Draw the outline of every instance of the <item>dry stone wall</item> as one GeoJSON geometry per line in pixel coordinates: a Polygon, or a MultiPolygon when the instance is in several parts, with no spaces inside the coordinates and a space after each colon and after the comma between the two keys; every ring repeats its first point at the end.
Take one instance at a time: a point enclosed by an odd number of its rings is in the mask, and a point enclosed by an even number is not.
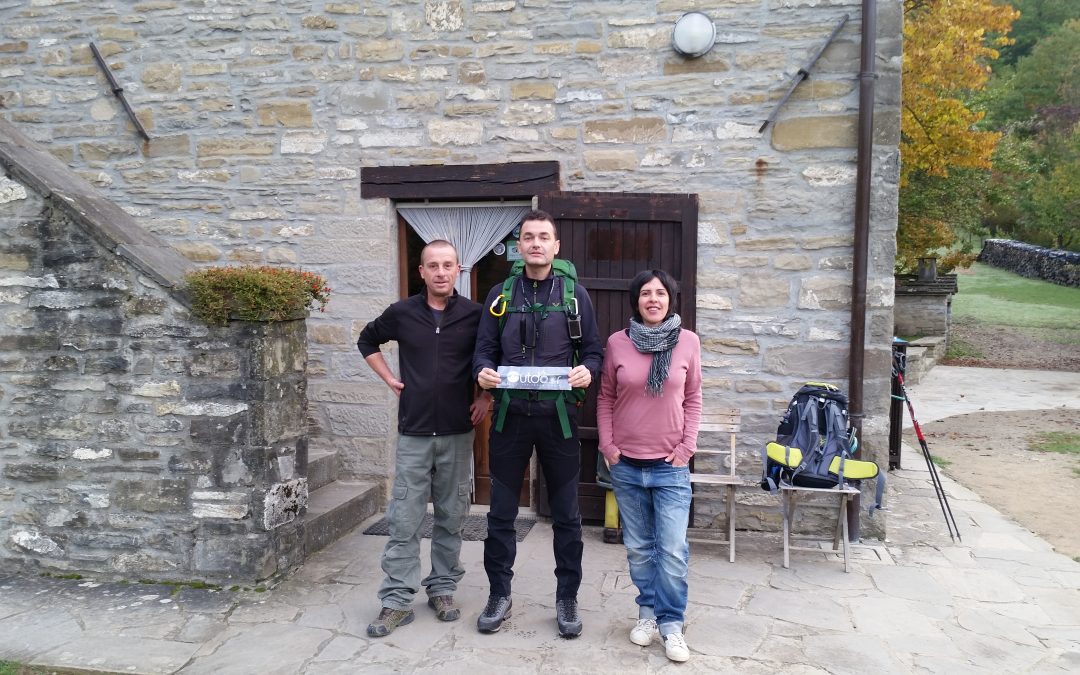
{"type": "MultiPolygon", "coordinates": [[[[647,3],[570,0],[278,1],[183,2],[172,0],[120,3],[89,0],[29,0],[0,6],[0,97],[1,113],[197,263],[289,263],[325,274],[335,291],[330,310],[309,320],[313,443],[338,450],[347,475],[386,479],[395,424],[393,397],[365,366],[353,346],[359,329],[398,295],[397,222],[389,199],[361,200],[359,167],[558,160],[566,190],[695,193],[699,195],[698,324],[705,351],[706,404],[742,407],[748,471],[793,390],[807,377],[846,384],[850,308],[860,27],[859,0],[662,0],[647,3]],[[701,59],[684,60],[669,47],[672,24],[686,10],[706,11],[718,28],[717,46],[701,59]],[[766,133],[757,131],[788,84],[845,13],[852,17],[766,133]],[[87,42],[98,44],[153,140],[140,142],[92,61],[87,42]]],[[[884,458],[887,434],[899,121],[901,1],[879,0],[867,334],[865,452],[884,458]]]]}
{"type": "MultiPolygon", "coordinates": [[[[304,558],[301,516],[307,500],[306,478],[305,322],[239,323],[211,329],[192,317],[189,309],[149,274],[104,248],[88,231],[94,224],[74,220],[80,205],[45,198],[26,182],[0,172],[0,570],[86,572],[126,578],[189,579],[256,581],[289,570],[304,558]]],[[[122,230],[125,222],[106,224],[122,230]]]]}
{"type": "Polygon", "coordinates": [[[1061,285],[1075,287],[1080,286],[1080,253],[1062,250],[1055,250],[1011,240],[989,239],[984,241],[978,260],[982,262],[1011,271],[1026,277],[1040,279],[1061,285]]]}

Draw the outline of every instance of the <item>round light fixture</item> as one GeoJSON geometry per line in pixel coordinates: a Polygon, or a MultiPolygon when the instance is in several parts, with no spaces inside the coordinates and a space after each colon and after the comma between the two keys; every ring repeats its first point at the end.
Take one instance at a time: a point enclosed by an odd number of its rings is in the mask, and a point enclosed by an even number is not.
{"type": "Polygon", "coordinates": [[[715,26],[710,18],[703,13],[694,11],[684,14],[675,23],[672,36],[672,45],[676,52],[687,58],[697,58],[707,53],[714,46],[716,35],[715,26]]]}

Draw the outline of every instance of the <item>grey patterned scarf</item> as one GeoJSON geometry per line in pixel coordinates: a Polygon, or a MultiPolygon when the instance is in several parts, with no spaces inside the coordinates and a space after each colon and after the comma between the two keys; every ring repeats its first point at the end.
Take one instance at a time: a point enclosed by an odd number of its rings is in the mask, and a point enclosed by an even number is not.
{"type": "Polygon", "coordinates": [[[673,314],[656,327],[649,327],[635,319],[630,319],[629,336],[636,349],[642,353],[652,353],[653,356],[646,385],[646,394],[653,397],[662,396],[664,383],[668,376],[672,350],[678,343],[682,321],[678,314],[673,314]]]}

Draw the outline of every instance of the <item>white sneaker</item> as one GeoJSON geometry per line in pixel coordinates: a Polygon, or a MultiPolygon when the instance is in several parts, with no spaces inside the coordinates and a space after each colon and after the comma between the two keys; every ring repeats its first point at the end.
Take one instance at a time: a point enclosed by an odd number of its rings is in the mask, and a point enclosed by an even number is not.
{"type": "Polygon", "coordinates": [[[667,659],[676,662],[684,662],[689,659],[690,653],[684,637],[681,632],[673,632],[664,637],[664,642],[667,659]]]}
{"type": "Polygon", "coordinates": [[[630,633],[630,639],[632,643],[644,647],[651,645],[655,635],[659,632],[655,618],[646,618],[644,619],[639,619],[630,633]]]}

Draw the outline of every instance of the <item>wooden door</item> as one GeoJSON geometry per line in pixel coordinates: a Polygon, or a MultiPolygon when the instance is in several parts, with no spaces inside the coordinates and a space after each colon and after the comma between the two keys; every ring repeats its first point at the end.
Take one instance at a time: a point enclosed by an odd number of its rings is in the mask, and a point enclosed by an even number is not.
{"type": "MultiPolygon", "coordinates": [[[[572,261],[578,271],[579,281],[587,290],[595,306],[599,334],[604,345],[609,335],[628,326],[630,314],[628,287],[630,280],[644,269],[664,269],[679,282],[681,291],[676,307],[686,329],[694,330],[696,303],[697,196],[692,194],[650,194],[557,192],[540,195],[539,208],[552,214],[559,228],[560,257],[572,261]]],[[[596,417],[596,399],[599,382],[594,382],[580,417],[581,463],[580,501],[583,518],[596,521],[604,518],[604,490],[596,482],[596,464],[599,456],[596,417]]],[[[535,502],[540,515],[550,515],[542,472],[538,472],[535,502]]]]}

